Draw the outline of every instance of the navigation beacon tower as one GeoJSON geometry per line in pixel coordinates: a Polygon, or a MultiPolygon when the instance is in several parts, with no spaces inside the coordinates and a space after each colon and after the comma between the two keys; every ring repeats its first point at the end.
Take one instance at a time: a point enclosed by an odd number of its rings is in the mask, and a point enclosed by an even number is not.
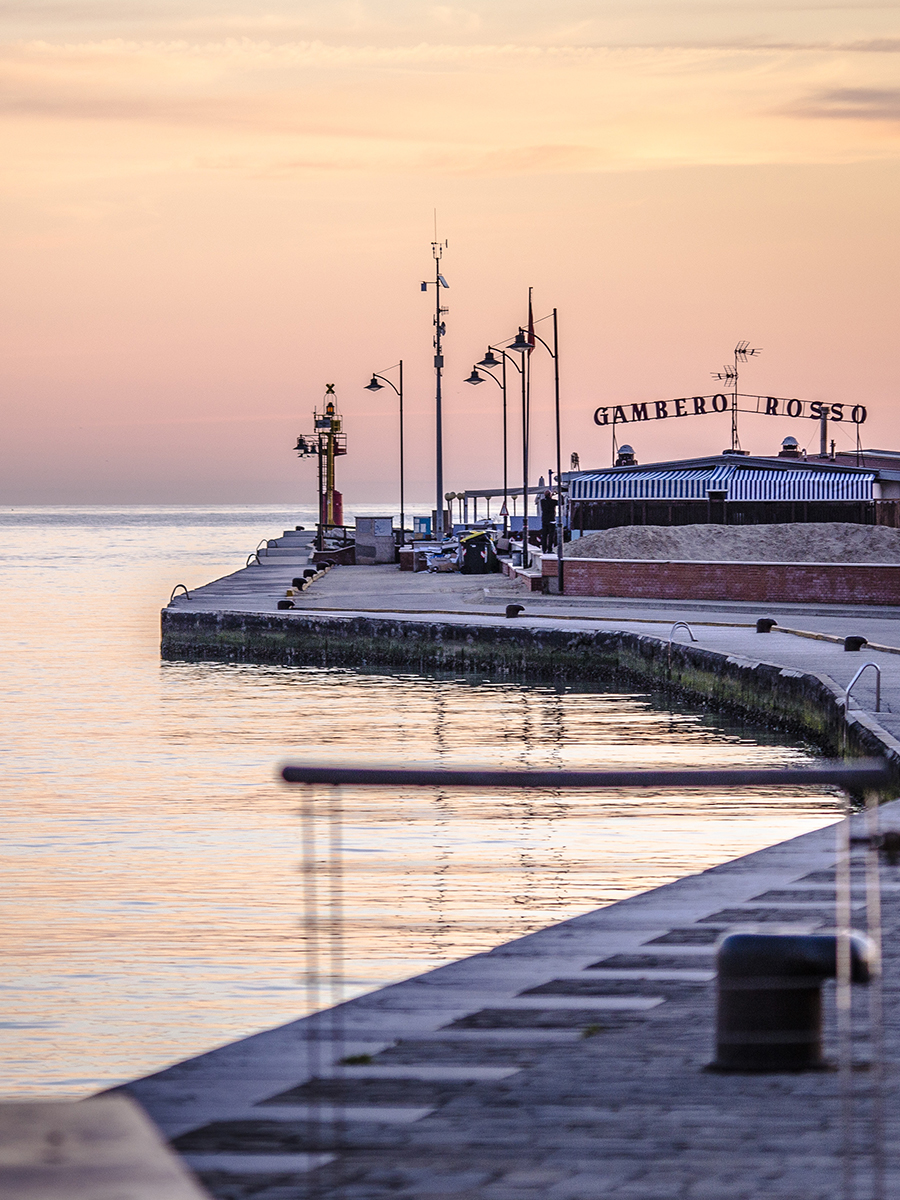
{"type": "Polygon", "coordinates": [[[347,453],[346,436],[342,431],[342,417],[336,410],[334,400],[334,384],[326,384],[323,411],[314,410],[314,435],[299,435],[295,448],[300,458],[317,455],[318,461],[319,527],[325,529],[343,525],[342,494],[335,488],[335,459],[347,453]]]}

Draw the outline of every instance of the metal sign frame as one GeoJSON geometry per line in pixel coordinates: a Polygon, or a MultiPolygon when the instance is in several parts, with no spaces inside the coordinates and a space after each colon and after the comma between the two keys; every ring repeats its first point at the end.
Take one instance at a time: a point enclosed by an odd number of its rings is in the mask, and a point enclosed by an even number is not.
{"type": "MultiPolygon", "coordinates": [[[[732,398],[723,392],[710,395],[675,398],[637,403],[600,406],[594,410],[593,419],[595,424],[602,427],[690,416],[710,415],[732,411],[732,398]],[[625,410],[630,409],[630,418],[625,410]]],[[[749,414],[808,419],[838,423],[846,420],[858,426],[864,424],[868,416],[866,406],[858,404],[852,406],[843,402],[829,404],[817,401],[739,393],[737,398],[755,402],[755,407],[738,407],[736,411],[749,414]]]]}

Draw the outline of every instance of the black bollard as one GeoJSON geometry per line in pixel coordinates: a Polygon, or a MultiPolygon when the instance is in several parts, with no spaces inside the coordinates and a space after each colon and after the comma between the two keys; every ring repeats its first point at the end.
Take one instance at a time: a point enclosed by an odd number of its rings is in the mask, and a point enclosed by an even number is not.
{"type": "Polygon", "coordinates": [[[777,625],[777,621],[770,618],[759,618],[756,623],[756,633],[769,633],[773,627],[777,625]]]}
{"type": "Polygon", "coordinates": [[[290,600],[284,599],[277,602],[277,609],[282,610],[292,609],[295,607],[293,602],[290,600]]]}
{"type": "Polygon", "coordinates": [[[305,578],[307,579],[315,577],[319,573],[319,569],[314,567],[306,567],[303,573],[305,578]]]}
{"type": "Polygon", "coordinates": [[[900,831],[892,830],[886,830],[880,835],[879,842],[879,847],[889,866],[896,866],[900,860],[900,831]]]}
{"type": "Polygon", "coordinates": [[[861,636],[855,636],[851,635],[844,638],[844,650],[848,652],[858,651],[868,644],[867,639],[861,636]]]}
{"type": "Polygon", "coordinates": [[[520,613],[524,611],[524,606],[519,604],[508,604],[506,607],[505,614],[507,618],[516,618],[520,613]]]}
{"type": "MultiPolygon", "coordinates": [[[[827,1066],[822,1057],[822,981],[837,976],[837,938],[832,935],[775,935],[735,934],[724,938],[717,955],[717,988],[716,1059],[710,1070],[745,1072],[791,1072],[822,1069],[827,1066]]],[[[869,983],[868,950],[866,938],[854,933],[851,938],[851,982],[869,983]]]]}
{"type": "Polygon", "coordinates": [[[297,577],[292,579],[291,586],[295,588],[302,588],[305,582],[305,578],[297,577]]]}

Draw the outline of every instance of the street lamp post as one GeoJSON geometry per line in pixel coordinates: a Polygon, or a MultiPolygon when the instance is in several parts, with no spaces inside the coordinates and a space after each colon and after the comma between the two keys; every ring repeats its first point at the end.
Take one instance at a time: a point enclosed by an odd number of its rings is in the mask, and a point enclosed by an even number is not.
{"type": "Polygon", "coordinates": [[[552,309],[553,328],[553,348],[532,330],[531,333],[535,340],[541,343],[551,356],[554,364],[554,391],[555,413],[557,505],[556,519],[557,533],[557,573],[559,594],[564,594],[563,521],[562,523],[563,504],[561,472],[561,442],[558,325],[557,309],[552,309]]]}
{"type": "Polygon", "coordinates": [[[529,341],[524,328],[520,327],[516,337],[508,349],[521,354],[521,364],[517,364],[521,377],[522,426],[523,454],[523,567],[527,569],[530,565],[528,495],[529,435],[528,373],[527,368],[528,356],[534,348],[533,343],[529,341]]]}
{"type": "Polygon", "coordinates": [[[399,400],[399,476],[401,544],[405,541],[404,475],[404,416],[403,403],[404,399],[403,384],[403,359],[395,367],[385,369],[388,370],[399,369],[399,387],[383,373],[373,373],[370,383],[365,386],[366,390],[375,392],[382,389],[386,384],[392,388],[398,396],[399,400]]]}
{"type": "MultiPolygon", "coordinates": [[[[523,473],[524,514],[523,519],[523,566],[528,566],[530,560],[528,548],[528,437],[527,378],[525,363],[525,354],[533,348],[525,339],[524,330],[520,328],[516,339],[508,349],[497,346],[489,346],[486,356],[473,370],[472,375],[478,376],[478,367],[488,368],[499,365],[493,354],[501,354],[503,366],[503,382],[499,385],[503,388],[504,406],[504,506],[508,503],[508,496],[506,470],[506,385],[505,364],[508,359],[521,376],[522,404],[523,473]],[[521,363],[517,362],[510,351],[519,351],[523,354],[521,363]]],[[[480,376],[476,379],[471,376],[465,381],[474,384],[482,381],[480,376]]],[[[495,382],[499,382],[491,375],[495,382]]]]}
{"type": "Polygon", "coordinates": [[[503,457],[503,534],[506,538],[508,531],[508,448],[507,425],[507,396],[506,355],[500,350],[501,358],[496,359],[493,347],[489,347],[484,358],[472,368],[472,372],[465,382],[476,385],[484,381],[477,368],[483,368],[489,377],[502,389],[503,457]],[[491,369],[501,365],[501,376],[499,380],[492,374],[491,369]]]}

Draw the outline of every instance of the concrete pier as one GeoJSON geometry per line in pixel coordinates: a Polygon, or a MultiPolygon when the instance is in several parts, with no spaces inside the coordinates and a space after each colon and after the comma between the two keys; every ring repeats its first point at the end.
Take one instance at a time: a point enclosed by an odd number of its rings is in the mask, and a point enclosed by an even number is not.
{"type": "MultiPolygon", "coordinates": [[[[127,1086],[216,1198],[278,1200],[307,1195],[355,1200],[425,1200],[452,1195],[467,1200],[653,1200],[657,1198],[846,1200],[846,1101],[837,1072],[784,1075],[721,1075],[703,1070],[713,1057],[714,951],[730,931],[813,932],[834,929],[835,835],[829,827],[546,929],[517,941],[190,1060],[127,1086]]],[[[493,676],[531,671],[552,678],[600,678],[617,670],[795,726],[829,747],[879,753],[900,764],[900,608],[599,600],[537,595],[507,577],[402,575],[391,567],[337,567],[295,599],[293,611],[275,611],[300,562],[296,560],[250,567],[172,602],[162,615],[165,657],[480,670],[493,676]],[[882,710],[876,713],[872,681],[866,678],[848,710],[843,689],[867,660],[882,670],[882,710]],[[873,643],[860,652],[844,652],[843,637],[858,634],[873,643]],[[754,631],[761,615],[779,622],[769,635],[754,631]],[[512,621],[503,612],[510,599],[526,608],[512,621]],[[695,641],[672,626],[687,620],[695,641]]],[[[900,985],[900,867],[884,864],[882,894],[885,937],[886,1197],[900,1190],[899,1030],[896,1011],[900,985]]],[[[871,1158],[875,1097],[864,990],[858,988],[852,1134],[853,1200],[875,1200],[871,1158]]],[[[826,984],[826,1054],[836,1055],[833,989],[826,984]]],[[[863,873],[860,859],[853,868],[853,912],[864,922],[863,873]]],[[[900,830],[900,801],[881,807],[882,829],[900,830]]]]}
{"type": "Polygon", "coordinates": [[[162,613],[162,651],[164,658],[462,671],[580,681],[611,679],[617,672],[648,685],[674,689],[799,730],[831,752],[882,753],[900,765],[900,608],[823,605],[750,605],[731,603],[591,599],[533,594],[524,582],[501,575],[475,576],[399,572],[394,566],[338,566],[291,600],[293,610],[278,612],[277,604],[306,563],[303,554],[281,559],[275,554],[267,566],[254,565],[173,600],[162,613]],[[881,712],[875,712],[875,673],[870,669],[855,687],[849,710],[844,706],[844,691],[862,663],[872,661],[881,671],[881,712]],[[842,639],[852,633],[871,643],[860,652],[845,653],[842,639]],[[756,618],[771,617],[779,623],[770,634],[756,634],[756,618]],[[504,616],[509,601],[521,602],[525,611],[513,621],[504,616]],[[671,634],[675,621],[688,621],[694,642],[683,629],[671,634]]]}

